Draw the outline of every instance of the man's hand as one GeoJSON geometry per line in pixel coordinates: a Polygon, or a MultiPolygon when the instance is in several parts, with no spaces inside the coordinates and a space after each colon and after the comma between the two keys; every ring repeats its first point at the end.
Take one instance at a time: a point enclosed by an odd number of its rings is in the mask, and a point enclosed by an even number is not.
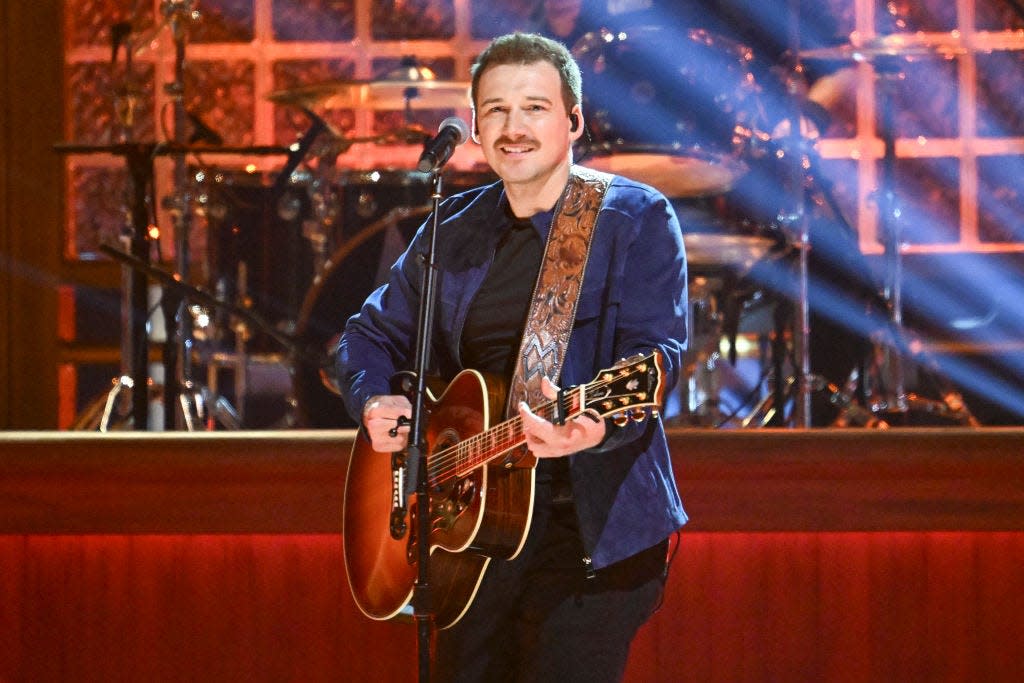
{"type": "Polygon", "coordinates": [[[408,399],[401,395],[382,395],[373,397],[365,403],[362,414],[362,421],[367,435],[370,439],[374,450],[380,452],[396,452],[405,448],[407,444],[410,428],[407,424],[399,426],[399,417],[407,419],[411,418],[412,406],[408,399]]]}
{"type": "MultiPolygon", "coordinates": [[[[606,430],[605,421],[588,413],[582,414],[562,425],[556,425],[533,413],[525,403],[521,402],[519,408],[523,432],[528,446],[533,455],[539,458],[562,457],[597,445],[604,439],[606,430]]],[[[556,399],[559,389],[549,379],[543,378],[542,393],[547,399],[556,399]]]]}

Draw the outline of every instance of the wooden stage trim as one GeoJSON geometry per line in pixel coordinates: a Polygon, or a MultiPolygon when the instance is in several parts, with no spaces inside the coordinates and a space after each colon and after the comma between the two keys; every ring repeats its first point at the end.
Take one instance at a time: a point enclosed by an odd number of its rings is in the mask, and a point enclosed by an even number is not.
{"type": "MultiPolygon", "coordinates": [[[[886,430],[772,430],[726,431],[673,428],[669,433],[677,479],[691,522],[690,531],[1024,531],[1024,428],[915,428],[886,430]]],[[[181,433],[0,432],[0,534],[97,534],[340,533],[344,478],[353,430],[181,433]]]]}

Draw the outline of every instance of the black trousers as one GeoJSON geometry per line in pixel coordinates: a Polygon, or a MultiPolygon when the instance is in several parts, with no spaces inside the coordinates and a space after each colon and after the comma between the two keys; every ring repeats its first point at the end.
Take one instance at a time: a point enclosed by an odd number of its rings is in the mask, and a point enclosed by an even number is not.
{"type": "Polygon", "coordinates": [[[538,500],[530,535],[520,556],[510,561],[492,560],[470,609],[455,626],[437,633],[433,681],[481,682],[504,681],[520,683],[550,681],[559,683],[621,681],[634,635],[660,602],[665,582],[667,541],[600,571],[588,573],[584,564],[575,511],[571,504],[550,504],[550,492],[538,484],[538,500]]]}

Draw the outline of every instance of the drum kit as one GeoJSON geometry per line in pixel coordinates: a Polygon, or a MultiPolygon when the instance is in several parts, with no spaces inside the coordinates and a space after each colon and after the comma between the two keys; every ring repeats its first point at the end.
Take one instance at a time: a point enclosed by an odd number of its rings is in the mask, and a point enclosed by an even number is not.
{"type": "Polygon", "coordinates": [[[745,44],[704,29],[644,25],[587,33],[572,49],[583,73],[585,114],[589,136],[577,150],[577,160],[586,165],[631,177],[657,187],[671,200],[683,229],[689,269],[689,348],[674,405],[665,413],[671,423],[700,426],[733,427],[909,424],[916,421],[967,425],[973,420],[961,397],[934,371],[936,364],[924,362],[929,379],[941,388],[937,401],[907,392],[904,365],[911,366],[908,337],[901,315],[899,210],[894,193],[894,129],[888,107],[888,88],[908,60],[950,58],[957,49],[925,43],[915,36],[893,35],[802,51],[797,40],[786,53],[784,67],[766,68],[745,44]],[[827,100],[810,100],[804,61],[844,68],[860,63],[871,64],[879,81],[882,135],[886,151],[879,202],[885,259],[884,288],[880,290],[822,170],[815,146],[827,100]],[[839,321],[827,310],[838,302],[814,291],[820,282],[825,290],[844,292],[847,321],[839,321]],[[738,345],[748,348],[754,376],[744,378],[737,368],[738,345]]]}
{"type": "MultiPolygon", "coordinates": [[[[177,398],[164,389],[164,428],[352,427],[331,378],[331,351],[346,320],[381,281],[429,211],[430,176],[401,169],[340,169],[332,162],[353,144],[417,144],[430,137],[415,125],[358,140],[335,132],[313,111],[365,107],[404,109],[409,122],[411,107],[455,109],[467,106],[468,83],[441,80],[408,58],[400,69],[371,80],[341,80],[302,86],[268,95],[277,104],[300,108],[314,123],[300,141],[289,148],[220,150],[246,155],[261,151],[286,157],[275,177],[204,167],[179,175],[178,215],[190,214],[207,233],[206,283],[192,284],[187,261],[172,276],[149,264],[143,219],[123,251],[106,250],[136,276],[124,305],[142,316],[138,290],[147,280],[162,283],[166,318],[175,322],[164,351],[171,359],[163,384],[177,388],[177,398]],[[206,369],[205,385],[191,377],[192,360],[206,369]],[[320,137],[318,163],[302,165],[320,137]],[[230,385],[220,381],[224,371],[233,375],[230,385]]],[[[624,30],[605,29],[585,35],[572,49],[584,75],[586,133],[574,153],[578,162],[650,184],[669,197],[683,225],[689,268],[689,348],[675,407],[665,414],[680,425],[754,427],[793,423],[794,415],[780,406],[799,402],[800,392],[823,394],[831,407],[827,422],[855,421],[865,374],[859,347],[834,375],[810,375],[808,326],[793,322],[809,308],[806,272],[793,267],[794,256],[805,261],[810,251],[805,204],[813,192],[832,197],[812,173],[814,148],[802,134],[779,139],[765,132],[773,122],[762,85],[753,77],[751,49],[699,28],[680,32],[643,26],[624,30]],[[724,411],[722,393],[731,376],[741,341],[752,337],[761,371],[740,408],[724,411]],[[796,187],[775,186],[771,210],[750,207],[747,184],[769,173],[783,176],[798,167],[796,187]],[[788,273],[774,293],[763,283],[788,273]]],[[[138,349],[145,349],[146,319],[125,324],[132,362],[119,383],[78,421],[88,429],[146,428],[149,396],[128,398],[132,385],[153,384],[138,349]]],[[[844,46],[805,57],[839,62],[870,61],[884,51],[844,46]]],[[[157,153],[173,154],[180,165],[195,150],[189,145],[168,144],[136,153],[123,149],[128,161],[157,153]]],[[[494,179],[489,173],[445,172],[447,188],[464,189],[494,179]]],[[[877,303],[885,318],[892,310],[891,301],[861,301],[866,314],[877,303]]],[[[843,231],[841,215],[827,224],[843,231]]],[[[136,211],[150,215],[142,197],[136,211]]],[[[180,221],[176,233],[194,227],[180,221]]],[[[855,238],[845,245],[858,255],[855,238]]],[[[891,333],[890,319],[878,324],[891,333]]],[[[900,56],[895,47],[883,54],[900,56]]]]}

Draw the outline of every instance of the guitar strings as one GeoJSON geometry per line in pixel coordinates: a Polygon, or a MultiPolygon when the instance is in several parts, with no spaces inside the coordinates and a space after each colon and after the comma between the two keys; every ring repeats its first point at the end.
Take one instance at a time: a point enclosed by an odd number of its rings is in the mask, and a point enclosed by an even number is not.
{"type": "MultiPolygon", "coordinates": [[[[501,454],[509,451],[523,444],[521,420],[518,416],[454,444],[432,455],[428,469],[428,479],[435,485],[457,475],[460,467],[466,472],[501,454]],[[469,458],[468,456],[479,443],[486,440],[491,442],[489,451],[485,450],[484,457],[469,458]]],[[[584,390],[594,393],[599,393],[601,389],[623,380],[624,376],[620,372],[609,377],[600,376],[591,383],[573,388],[563,393],[562,397],[566,402],[562,409],[563,414],[570,413],[582,398],[584,390]]],[[[554,401],[549,401],[536,407],[534,411],[549,419],[553,416],[554,401]]],[[[629,394],[618,394],[618,398],[628,395],[638,396],[641,392],[629,392],[629,394]]],[[[616,396],[601,396],[601,400],[614,400],[616,396]]],[[[622,371],[625,367],[611,369],[622,371]]]]}
{"type": "MultiPolygon", "coordinates": [[[[487,430],[467,438],[431,455],[428,467],[428,479],[432,485],[438,485],[456,476],[460,469],[468,472],[498,455],[512,450],[525,442],[522,433],[522,418],[517,416],[487,430]],[[482,449],[484,454],[474,458],[470,457],[473,452],[482,449]]],[[[621,376],[614,376],[609,379],[599,379],[585,386],[576,387],[563,394],[561,407],[563,414],[568,414],[581,404],[584,387],[590,392],[596,392],[621,380],[621,376]]],[[[532,409],[537,413],[548,419],[553,416],[557,400],[550,400],[532,409]]],[[[602,400],[615,399],[611,396],[603,396],[602,400]]]]}

